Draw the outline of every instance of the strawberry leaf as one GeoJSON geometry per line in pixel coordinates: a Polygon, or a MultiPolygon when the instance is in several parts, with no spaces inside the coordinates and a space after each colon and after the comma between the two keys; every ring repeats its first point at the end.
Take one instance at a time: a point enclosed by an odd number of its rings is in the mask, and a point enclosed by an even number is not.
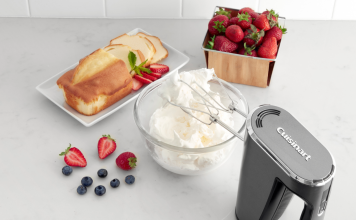
{"type": "Polygon", "coordinates": [[[243,13],[237,15],[237,17],[240,19],[238,20],[239,22],[244,20],[246,21],[249,21],[249,18],[250,16],[246,11],[245,14],[243,13]]]}
{"type": "Polygon", "coordinates": [[[219,33],[227,31],[226,30],[226,29],[223,25],[224,21],[218,22],[220,21],[214,21],[215,25],[216,26],[212,26],[217,30],[218,30],[219,33]]]}
{"type": "Polygon", "coordinates": [[[61,156],[66,155],[69,151],[71,147],[71,143],[68,148],[63,152],[58,155],[61,156]]]}
{"type": "Polygon", "coordinates": [[[116,140],[110,137],[112,136],[109,135],[102,135],[102,137],[108,137],[106,138],[113,141],[116,142],[116,140]]]}
{"type": "Polygon", "coordinates": [[[215,34],[211,39],[211,42],[210,40],[206,46],[207,49],[213,49],[214,45],[215,38],[215,34]]]}
{"type": "Polygon", "coordinates": [[[230,20],[231,16],[231,11],[226,11],[222,8],[219,8],[219,11],[217,11],[216,10],[215,15],[224,15],[228,17],[230,20]]]}
{"type": "Polygon", "coordinates": [[[136,56],[131,50],[128,55],[128,59],[130,64],[131,70],[133,70],[136,64],[137,57],[136,56]]]}
{"type": "Polygon", "coordinates": [[[131,168],[135,168],[137,160],[137,159],[133,157],[129,157],[131,158],[128,158],[129,164],[131,168]]]}
{"type": "Polygon", "coordinates": [[[282,31],[282,34],[286,34],[287,32],[287,28],[283,27],[283,28],[279,25],[277,23],[277,27],[282,31]]]}

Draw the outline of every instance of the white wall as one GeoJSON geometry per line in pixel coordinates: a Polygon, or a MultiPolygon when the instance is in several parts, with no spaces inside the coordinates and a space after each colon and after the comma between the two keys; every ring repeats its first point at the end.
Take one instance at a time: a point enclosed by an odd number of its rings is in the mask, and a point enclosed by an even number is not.
{"type": "Polygon", "coordinates": [[[356,20],[356,0],[0,0],[0,17],[52,17],[59,18],[63,17],[98,18],[153,18],[196,19],[206,19],[211,18],[215,5],[235,8],[250,7],[259,12],[269,9],[275,9],[280,15],[288,19],[309,20],[356,20]]]}

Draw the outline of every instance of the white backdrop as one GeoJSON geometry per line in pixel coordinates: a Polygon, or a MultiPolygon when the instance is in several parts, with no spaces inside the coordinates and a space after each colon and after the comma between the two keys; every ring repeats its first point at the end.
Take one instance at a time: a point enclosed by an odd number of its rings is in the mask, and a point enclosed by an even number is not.
{"type": "Polygon", "coordinates": [[[162,18],[185,19],[194,19],[211,18],[213,10],[216,5],[235,8],[250,7],[259,12],[263,12],[266,9],[274,9],[281,15],[288,19],[301,20],[356,20],[356,0],[0,0],[0,17],[46,17],[65,18],[70,17],[83,18],[162,18]]]}

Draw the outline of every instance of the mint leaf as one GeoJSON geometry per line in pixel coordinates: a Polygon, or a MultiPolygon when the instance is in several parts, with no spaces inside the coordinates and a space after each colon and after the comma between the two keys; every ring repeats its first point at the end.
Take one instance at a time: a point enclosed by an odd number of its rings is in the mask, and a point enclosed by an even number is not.
{"type": "Polygon", "coordinates": [[[140,70],[149,74],[153,72],[150,70],[150,69],[138,66],[137,68],[140,70]]]}
{"type": "Polygon", "coordinates": [[[130,51],[128,55],[128,59],[131,67],[131,70],[133,70],[135,66],[137,58],[135,54],[131,51],[130,51]]]}
{"type": "Polygon", "coordinates": [[[149,61],[147,59],[138,66],[141,67],[147,63],[145,62],[149,61]]]}

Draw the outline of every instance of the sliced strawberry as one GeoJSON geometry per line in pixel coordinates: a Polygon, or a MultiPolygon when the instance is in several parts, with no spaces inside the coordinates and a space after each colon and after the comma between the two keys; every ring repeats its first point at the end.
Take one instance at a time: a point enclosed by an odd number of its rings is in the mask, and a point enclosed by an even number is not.
{"type": "Polygon", "coordinates": [[[143,85],[143,83],[134,78],[132,79],[133,81],[133,85],[132,89],[136,91],[142,87],[143,85]]]}
{"type": "Polygon", "coordinates": [[[85,167],[87,164],[87,162],[84,156],[80,150],[74,147],[71,147],[71,143],[70,145],[65,151],[58,155],[63,156],[63,155],[65,156],[64,159],[65,163],[70,166],[74,166],[85,167]]]}
{"type": "Polygon", "coordinates": [[[115,139],[111,138],[110,135],[102,135],[98,142],[98,154],[100,159],[104,159],[105,158],[111,154],[116,150],[116,144],[115,139]]]}
{"type": "Polygon", "coordinates": [[[145,73],[141,71],[141,73],[143,76],[143,77],[152,81],[154,81],[158,79],[150,74],[145,73]]]}
{"type": "Polygon", "coordinates": [[[159,64],[155,63],[156,64],[151,64],[150,66],[150,70],[154,73],[159,73],[164,74],[168,72],[169,72],[169,67],[163,64],[159,64]]]}
{"type": "Polygon", "coordinates": [[[148,84],[153,82],[152,81],[143,77],[139,76],[140,75],[135,75],[134,78],[144,84],[148,84]]]}
{"type": "Polygon", "coordinates": [[[153,73],[153,71],[150,75],[158,79],[159,78],[161,78],[162,74],[158,73],[153,73]]]}

